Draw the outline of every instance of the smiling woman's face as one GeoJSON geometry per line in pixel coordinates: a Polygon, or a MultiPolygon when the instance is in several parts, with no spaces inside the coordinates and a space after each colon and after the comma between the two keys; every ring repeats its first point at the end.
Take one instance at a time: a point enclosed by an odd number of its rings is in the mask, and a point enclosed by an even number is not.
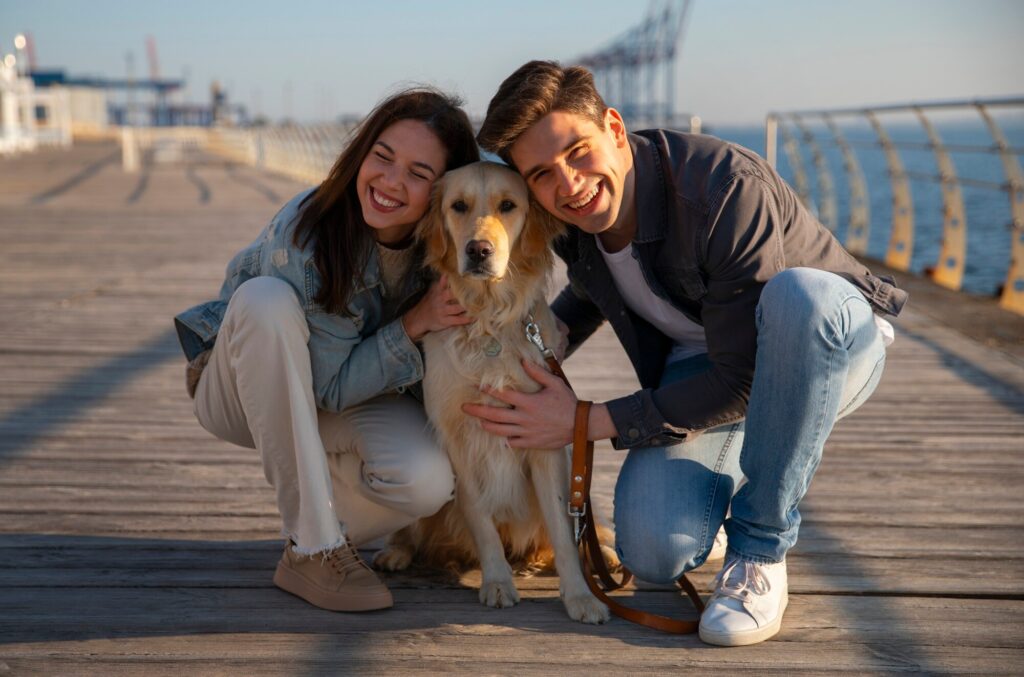
{"type": "Polygon", "coordinates": [[[423,122],[416,120],[401,120],[392,124],[381,133],[360,166],[356,181],[356,187],[364,220],[375,232],[376,239],[383,243],[396,243],[407,237],[428,208],[433,182],[443,174],[447,155],[445,149],[433,131],[423,122]]]}

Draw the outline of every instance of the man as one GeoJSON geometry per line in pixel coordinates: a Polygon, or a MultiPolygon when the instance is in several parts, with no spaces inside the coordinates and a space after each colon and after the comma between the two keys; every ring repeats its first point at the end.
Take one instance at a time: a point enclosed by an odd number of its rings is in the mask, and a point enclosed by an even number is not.
{"type": "MultiPolygon", "coordinates": [[[[631,360],[643,389],[591,408],[590,439],[611,439],[615,447],[629,450],[615,487],[615,519],[619,556],[640,579],[668,583],[706,560],[723,521],[729,550],[700,626],[700,638],[715,645],[760,643],[778,632],[787,601],[786,552],[795,544],[800,520],[797,505],[806,492],[835,419],[856,409],[875,389],[885,362],[884,334],[891,338],[891,327],[874,313],[898,314],[907,295],[856,262],[798,200],[776,172],[754,153],[716,138],[659,130],[629,135],[619,113],[603,103],[587,69],[532,60],[507,78],[491,101],[477,140],[520,171],[536,200],[553,215],[574,227],[555,247],[568,266],[569,282],[551,307],[569,329],[569,354],[608,319],[631,360]]],[[[512,447],[559,448],[571,442],[575,396],[555,377],[535,367],[528,372],[544,388],[534,395],[505,390],[494,394],[513,408],[464,405],[490,432],[507,437],[512,447]]]]}

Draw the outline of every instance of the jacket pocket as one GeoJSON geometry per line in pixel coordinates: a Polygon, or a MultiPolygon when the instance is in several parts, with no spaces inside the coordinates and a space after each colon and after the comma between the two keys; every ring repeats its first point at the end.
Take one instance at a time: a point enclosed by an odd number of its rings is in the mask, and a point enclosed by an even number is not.
{"type": "Polygon", "coordinates": [[[302,280],[302,285],[303,296],[302,301],[303,309],[307,312],[323,312],[324,309],[314,301],[321,287],[321,279],[319,273],[316,268],[314,260],[311,257],[303,263],[302,280]]]}

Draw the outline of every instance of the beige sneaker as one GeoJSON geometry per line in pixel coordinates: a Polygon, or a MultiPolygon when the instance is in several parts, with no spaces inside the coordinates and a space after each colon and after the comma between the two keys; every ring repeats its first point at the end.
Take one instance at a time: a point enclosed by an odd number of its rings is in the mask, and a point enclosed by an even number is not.
{"type": "Polygon", "coordinates": [[[273,578],[276,586],[307,601],[315,606],[332,611],[367,611],[392,607],[394,602],[391,593],[369,566],[365,564],[354,547],[347,543],[329,552],[309,556],[295,553],[290,543],[286,546],[273,578]]]}

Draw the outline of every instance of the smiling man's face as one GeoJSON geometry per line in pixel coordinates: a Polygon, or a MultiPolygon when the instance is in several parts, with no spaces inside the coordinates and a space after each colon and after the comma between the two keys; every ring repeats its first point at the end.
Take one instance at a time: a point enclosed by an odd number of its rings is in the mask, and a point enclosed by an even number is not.
{"type": "Polygon", "coordinates": [[[554,111],[542,118],[519,137],[509,149],[511,159],[525,179],[536,200],[552,215],[585,231],[595,235],[611,229],[618,230],[632,227],[629,202],[632,194],[632,156],[621,115],[613,109],[607,109],[604,130],[585,116],[563,111],[554,111]]]}

